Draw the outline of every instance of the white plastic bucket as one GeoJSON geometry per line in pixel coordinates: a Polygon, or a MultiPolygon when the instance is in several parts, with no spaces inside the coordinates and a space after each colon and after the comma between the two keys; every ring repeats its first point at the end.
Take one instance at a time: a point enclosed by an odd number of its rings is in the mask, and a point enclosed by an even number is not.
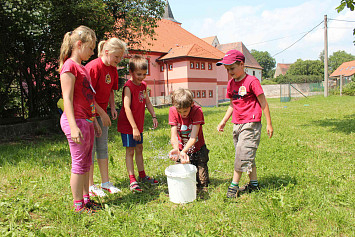
{"type": "Polygon", "coordinates": [[[177,164],[169,166],[165,169],[165,173],[167,176],[168,189],[169,193],[169,198],[171,202],[176,203],[186,203],[194,201],[196,198],[196,175],[197,169],[194,165],[188,164],[177,164]]]}

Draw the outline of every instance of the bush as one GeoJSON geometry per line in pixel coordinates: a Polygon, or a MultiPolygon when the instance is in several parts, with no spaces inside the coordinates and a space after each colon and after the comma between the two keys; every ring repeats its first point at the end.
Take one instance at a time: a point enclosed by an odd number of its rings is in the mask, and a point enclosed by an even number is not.
{"type": "Polygon", "coordinates": [[[272,80],[267,80],[265,79],[261,81],[261,85],[268,85],[279,84],[277,82],[272,80]]]}
{"type": "Polygon", "coordinates": [[[346,95],[355,96],[355,82],[353,82],[355,81],[351,82],[344,86],[343,90],[343,94],[346,95]]]}
{"type": "Polygon", "coordinates": [[[289,83],[313,83],[320,82],[323,80],[323,76],[321,75],[291,75],[287,74],[285,75],[281,75],[274,79],[278,84],[289,83]]]}

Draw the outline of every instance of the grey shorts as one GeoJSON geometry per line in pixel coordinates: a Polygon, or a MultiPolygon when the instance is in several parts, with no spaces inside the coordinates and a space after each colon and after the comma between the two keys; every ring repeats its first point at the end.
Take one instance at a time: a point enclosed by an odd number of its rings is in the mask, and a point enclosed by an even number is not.
{"type": "Polygon", "coordinates": [[[94,162],[95,154],[96,153],[97,160],[98,159],[104,159],[108,158],[108,127],[103,126],[103,125],[102,121],[100,117],[97,117],[97,120],[102,130],[102,134],[100,137],[96,137],[95,135],[93,150],[92,151],[92,156],[94,162]]]}
{"type": "Polygon", "coordinates": [[[240,124],[234,124],[233,129],[233,139],[235,147],[235,158],[234,167],[235,171],[242,172],[247,172],[248,174],[252,171],[252,167],[256,167],[255,160],[256,152],[260,141],[261,131],[261,126],[262,128],[261,122],[250,122],[252,123],[240,124]]]}

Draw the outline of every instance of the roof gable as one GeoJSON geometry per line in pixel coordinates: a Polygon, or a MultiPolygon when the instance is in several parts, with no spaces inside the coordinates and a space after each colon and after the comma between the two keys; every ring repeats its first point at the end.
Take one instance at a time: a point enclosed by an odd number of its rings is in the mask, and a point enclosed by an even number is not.
{"type": "Polygon", "coordinates": [[[355,74],[355,60],[353,61],[345,62],[338,67],[330,76],[331,77],[339,77],[340,75],[347,76],[351,76],[355,74]]]}
{"type": "MultiPolygon", "coordinates": [[[[168,53],[169,50],[177,48],[181,46],[196,45],[195,48],[200,47],[198,48],[203,49],[202,57],[220,60],[224,55],[224,53],[181,27],[180,24],[174,22],[166,19],[163,19],[158,22],[158,26],[155,30],[156,34],[154,37],[156,40],[147,39],[146,41],[142,42],[142,48],[136,48],[142,50],[148,50],[157,52],[168,53]]],[[[185,50],[175,49],[181,53],[185,50]]],[[[192,52],[189,53],[192,54],[192,52]]]]}
{"type": "Polygon", "coordinates": [[[260,65],[252,55],[242,42],[233,42],[235,43],[222,44],[218,46],[218,49],[225,53],[230,50],[235,49],[243,53],[245,57],[245,66],[250,67],[261,69],[263,69],[260,65]]]}

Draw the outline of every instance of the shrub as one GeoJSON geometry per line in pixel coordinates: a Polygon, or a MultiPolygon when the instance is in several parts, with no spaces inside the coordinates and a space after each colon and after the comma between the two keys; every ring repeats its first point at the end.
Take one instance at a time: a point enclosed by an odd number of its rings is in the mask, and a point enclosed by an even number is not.
{"type": "Polygon", "coordinates": [[[355,96],[355,82],[353,82],[355,81],[351,82],[344,86],[343,90],[343,94],[346,95],[355,96]]]}
{"type": "Polygon", "coordinates": [[[287,83],[313,83],[320,82],[323,80],[323,76],[321,75],[291,75],[287,74],[285,75],[281,75],[279,76],[275,79],[278,84],[287,83]]]}
{"type": "Polygon", "coordinates": [[[278,84],[278,83],[272,80],[265,80],[267,79],[261,81],[261,85],[267,85],[278,84]]]}

